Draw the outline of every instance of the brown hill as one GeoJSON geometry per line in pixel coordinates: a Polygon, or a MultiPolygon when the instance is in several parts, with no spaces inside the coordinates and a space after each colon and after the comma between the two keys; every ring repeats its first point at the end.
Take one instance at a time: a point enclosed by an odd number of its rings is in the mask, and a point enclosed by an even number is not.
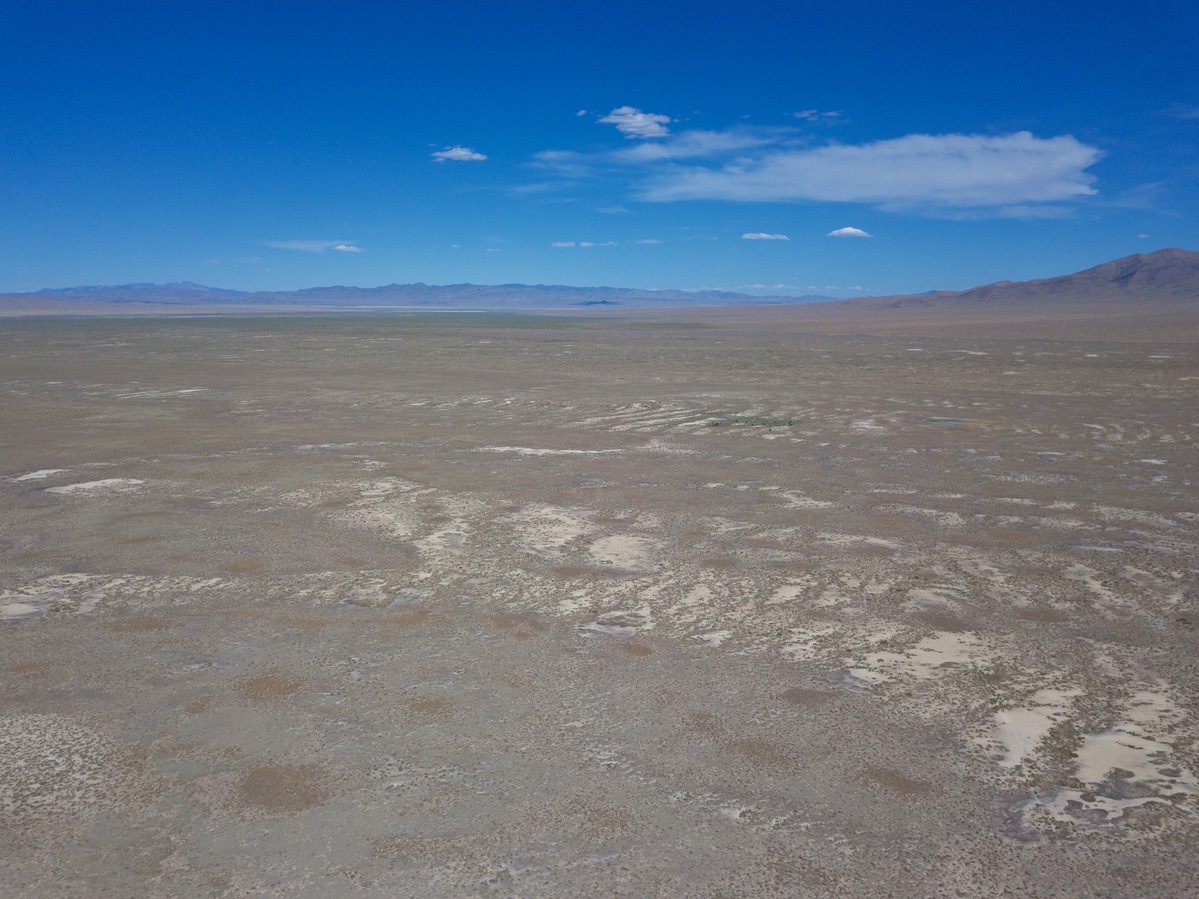
{"type": "Polygon", "coordinates": [[[1021,282],[1000,282],[959,292],[943,291],[924,295],[875,297],[798,307],[748,310],[714,310],[703,319],[747,328],[766,328],[774,332],[977,339],[1030,339],[1199,343],[1199,252],[1171,248],[1114,260],[1071,275],[1021,282]]]}
{"type": "Polygon", "coordinates": [[[943,291],[928,295],[893,300],[904,304],[939,305],[977,302],[1017,304],[1031,303],[1039,305],[1051,303],[1122,301],[1142,302],[1175,299],[1192,304],[1199,301],[1199,252],[1169,248],[1146,254],[1137,254],[1108,262],[1070,275],[1020,282],[1003,281],[958,292],[943,291]]]}

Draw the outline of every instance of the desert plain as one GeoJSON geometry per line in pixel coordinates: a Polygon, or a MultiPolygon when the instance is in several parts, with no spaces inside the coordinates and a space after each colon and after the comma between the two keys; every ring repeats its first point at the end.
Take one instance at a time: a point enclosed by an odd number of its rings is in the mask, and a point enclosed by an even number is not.
{"type": "Polygon", "coordinates": [[[760,312],[597,315],[397,314],[8,319],[0,330],[0,887],[11,896],[1192,896],[1199,892],[1199,468],[1199,346],[1188,332],[1118,328],[873,328],[760,312]]]}

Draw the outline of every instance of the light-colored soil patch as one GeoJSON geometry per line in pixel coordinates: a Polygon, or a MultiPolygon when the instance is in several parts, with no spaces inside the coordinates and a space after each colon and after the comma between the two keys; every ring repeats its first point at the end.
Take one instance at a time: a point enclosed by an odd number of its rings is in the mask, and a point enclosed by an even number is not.
{"type": "Polygon", "coordinates": [[[594,541],[588,548],[588,554],[596,563],[613,566],[622,569],[636,570],[653,567],[660,544],[656,540],[646,537],[627,535],[611,535],[594,541]]]}
{"type": "Polygon", "coordinates": [[[126,491],[135,489],[144,484],[143,480],[128,478],[110,478],[93,481],[82,482],[54,487],[46,488],[46,493],[65,494],[70,494],[82,492],[105,491],[126,491]]]}

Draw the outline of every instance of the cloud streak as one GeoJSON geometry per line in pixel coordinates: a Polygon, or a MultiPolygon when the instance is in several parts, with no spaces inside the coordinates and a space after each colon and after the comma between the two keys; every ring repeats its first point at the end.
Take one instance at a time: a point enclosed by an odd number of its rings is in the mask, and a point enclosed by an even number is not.
{"type": "Polygon", "coordinates": [[[689,200],[722,200],[748,202],[837,202],[870,204],[893,208],[966,209],[1068,201],[1094,195],[1093,177],[1084,171],[1100,159],[1101,152],[1069,136],[1039,138],[1026,131],[1003,136],[917,134],[858,145],[836,144],[813,148],[772,149],[752,157],[735,159],[719,167],[676,164],[652,175],[639,191],[642,199],[654,202],[689,200]]]}
{"type": "Polygon", "coordinates": [[[874,236],[863,230],[853,227],[844,227],[828,232],[826,236],[840,238],[845,237],[868,238],[874,236]]]}
{"type": "Polygon", "coordinates": [[[741,235],[741,240],[789,241],[790,239],[787,235],[779,233],[767,233],[759,232],[757,233],[745,233],[741,235]]]}
{"type": "MultiPolygon", "coordinates": [[[[1027,131],[996,135],[958,134],[916,134],[856,144],[816,141],[798,129],[735,127],[722,130],[692,130],[671,134],[665,127],[666,116],[651,116],[631,107],[620,107],[600,121],[611,121],[628,137],[656,137],[600,152],[548,150],[535,155],[534,166],[552,172],[557,182],[622,184],[632,198],[657,204],[699,200],[751,203],[843,203],[950,217],[1025,217],[1069,214],[1070,205],[1096,195],[1095,177],[1088,171],[1104,153],[1070,135],[1039,137],[1027,131]]],[[[540,184],[548,190],[555,181],[540,184]]]]}
{"type": "Polygon", "coordinates": [[[431,154],[432,158],[439,163],[443,163],[447,161],[463,162],[470,161],[485,161],[488,157],[483,154],[462,146],[453,146],[431,154]]]}
{"type": "Polygon", "coordinates": [[[346,240],[285,240],[283,241],[266,241],[264,245],[271,248],[312,253],[321,253],[331,249],[341,252],[358,253],[365,251],[346,240]]]}
{"type": "Polygon", "coordinates": [[[813,122],[825,119],[832,119],[841,118],[844,114],[840,111],[822,111],[815,109],[807,109],[791,113],[792,117],[805,121],[813,122]]]}
{"type": "Polygon", "coordinates": [[[671,133],[666,126],[671,120],[669,116],[647,113],[630,106],[623,106],[614,109],[607,115],[599,119],[600,123],[612,124],[628,139],[649,139],[665,137],[671,133]]]}

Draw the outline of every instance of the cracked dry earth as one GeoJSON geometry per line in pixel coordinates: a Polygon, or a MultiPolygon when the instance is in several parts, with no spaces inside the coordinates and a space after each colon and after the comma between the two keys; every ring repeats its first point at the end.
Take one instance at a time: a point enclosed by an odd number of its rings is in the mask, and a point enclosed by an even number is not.
{"type": "Polygon", "coordinates": [[[1190,896],[1199,891],[1199,696],[1196,521],[1197,347],[1140,344],[817,337],[606,319],[466,315],[432,316],[9,321],[0,335],[0,649],[0,889],[10,896],[474,895],[789,896],[1190,896]]]}

